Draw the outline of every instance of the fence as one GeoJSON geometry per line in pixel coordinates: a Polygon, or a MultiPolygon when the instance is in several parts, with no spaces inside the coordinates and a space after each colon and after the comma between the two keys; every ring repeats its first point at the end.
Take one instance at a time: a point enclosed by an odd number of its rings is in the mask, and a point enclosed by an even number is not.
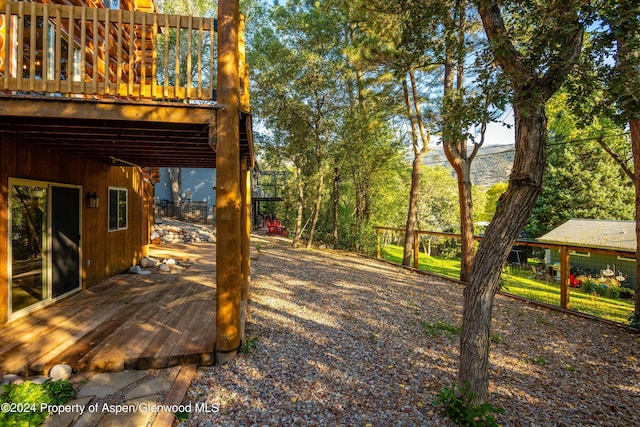
{"type": "Polygon", "coordinates": [[[207,202],[187,201],[177,204],[172,201],[166,200],[154,201],[154,213],[155,217],[173,218],[184,221],[212,225],[215,223],[215,206],[209,209],[207,202]]]}
{"type": "MultiPolygon", "coordinates": [[[[635,272],[635,253],[623,251],[544,243],[519,239],[510,253],[502,276],[501,291],[528,299],[625,323],[634,310],[633,299],[636,281],[635,272]]],[[[458,280],[460,268],[460,234],[416,230],[412,244],[412,265],[417,268],[458,280]]],[[[375,227],[377,234],[377,257],[400,262],[403,256],[404,230],[390,227],[375,227]]],[[[475,236],[476,242],[481,240],[481,236],[475,236]]]]}

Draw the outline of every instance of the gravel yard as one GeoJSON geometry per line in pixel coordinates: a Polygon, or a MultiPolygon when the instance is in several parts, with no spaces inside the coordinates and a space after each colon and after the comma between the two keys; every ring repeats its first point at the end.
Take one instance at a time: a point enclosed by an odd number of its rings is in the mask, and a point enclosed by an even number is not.
{"type": "MultiPolygon", "coordinates": [[[[273,426],[277,425],[376,426],[447,426],[453,424],[431,402],[439,391],[455,382],[459,349],[459,328],[462,309],[462,287],[455,283],[406,271],[382,262],[343,252],[295,250],[279,238],[258,238],[263,249],[259,259],[252,261],[252,282],[246,333],[254,347],[225,366],[200,368],[183,403],[215,405],[219,413],[194,412],[181,426],[273,426]]],[[[490,403],[506,410],[497,420],[505,426],[640,426],[640,336],[617,327],[556,312],[498,295],[494,308],[491,355],[490,403]]]]}

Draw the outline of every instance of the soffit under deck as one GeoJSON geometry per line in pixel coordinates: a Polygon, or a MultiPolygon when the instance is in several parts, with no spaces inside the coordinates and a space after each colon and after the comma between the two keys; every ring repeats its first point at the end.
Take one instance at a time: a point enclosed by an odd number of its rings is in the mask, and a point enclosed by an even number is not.
{"type": "MultiPolygon", "coordinates": [[[[176,103],[148,103],[108,102],[101,100],[54,97],[18,97],[14,95],[0,95],[0,132],[6,135],[18,137],[45,150],[56,150],[101,162],[108,165],[131,164],[143,167],[173,167],[216,168],[215,133],[211,146],[209,138],[210,123],[215,113],[214,106],[176,103]]],[[[242,112],[240,120],[240,158],[249,168],[253,167],[253,151],[251,139],[251,116],[242,112]]]]}

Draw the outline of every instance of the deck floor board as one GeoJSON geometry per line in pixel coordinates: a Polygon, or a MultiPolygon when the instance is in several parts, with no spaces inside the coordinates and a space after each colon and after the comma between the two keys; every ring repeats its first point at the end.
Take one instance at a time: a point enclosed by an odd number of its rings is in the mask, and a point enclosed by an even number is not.
{"type": "MultiPolygon", "coordinates": [[[[0,329],[0,371],[25,375],[44,373],[56,363],[66,363],[78,370],[111,371],[168,367],[186,363],[213,364],[213,351],[215,343],[215,309],[216,303],[215,270],[211,268],[211,260],[215,260],[215,245],[195,245],[191,251],[197,254],[191,259],[194,264],[176,274],[164,274],[156,272],[147,275],[119,274],[98,284],[13,322],[0,329]],[[207,269],[198,265],[201,259],[207,269]]],[[[164,247],[165,252],[172,249],[164,247]]]]}

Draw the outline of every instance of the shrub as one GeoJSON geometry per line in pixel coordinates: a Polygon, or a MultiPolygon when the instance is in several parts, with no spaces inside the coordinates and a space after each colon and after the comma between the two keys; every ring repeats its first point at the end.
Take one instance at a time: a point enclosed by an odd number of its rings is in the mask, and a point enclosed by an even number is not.
{"type": "Polygon", "coordinates": [[[475,399],[475,394],[471,392],[469,383],[467,382],[464,388],[460,389],[454,384],[450,387],[444,387],[433,402],[433,404],[442,407],[442,414],[447,416],[458,425],[474,427],[479,426],[498,427],[494,414],[503,414],[505,409],[501,408],[494,409],[489,403],[485,403],[478,405],[468,403],[475,399]]]}
{"type": "Polygon", "coordinates": [[[0,403],[4,407],[8,405],[9,411],[4,410],[0,411],[0,425],[40,426],[48,416],[48,412],[41,412],[41,405],[61,405],[72,399],[76,394],[70,382],[65,380],[53,381],[49,379],[42,384],[36,384],[29,381],[19,384],[2,385],[2,389],[4,393],[0,395],[0,403]]]}

